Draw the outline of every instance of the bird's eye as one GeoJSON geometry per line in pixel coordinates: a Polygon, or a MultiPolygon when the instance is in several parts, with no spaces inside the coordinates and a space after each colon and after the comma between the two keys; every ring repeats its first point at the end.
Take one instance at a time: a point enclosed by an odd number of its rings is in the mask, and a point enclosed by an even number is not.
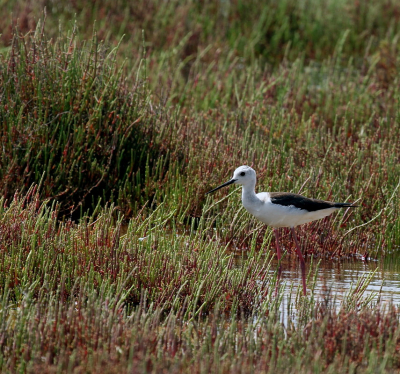
{"type": "Polygon", "coordinates": [[[245,176],[245,172],[241,172],[240,174],[241,176],[245,176]]]}

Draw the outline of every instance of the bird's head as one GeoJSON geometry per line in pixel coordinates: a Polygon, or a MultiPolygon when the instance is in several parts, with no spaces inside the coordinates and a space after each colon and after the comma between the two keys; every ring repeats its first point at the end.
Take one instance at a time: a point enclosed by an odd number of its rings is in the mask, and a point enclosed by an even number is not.
{"type": "Polygon", "coordinates": [[[239,167],[234,171],[232,179],[208,192],[206,193],[208,194],[228,185],[233,184],[237,184],[245,186],[248,185],[255,185],[256,179],[256,175],[255,171],[251,167],[244,165],[239,167]]]}

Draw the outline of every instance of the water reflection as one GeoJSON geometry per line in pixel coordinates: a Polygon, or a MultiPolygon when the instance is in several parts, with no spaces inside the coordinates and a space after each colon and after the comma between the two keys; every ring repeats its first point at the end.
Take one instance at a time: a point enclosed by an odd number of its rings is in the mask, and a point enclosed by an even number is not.
{"type": "MultiPolygon", "coordinates": [[[[373,301],[392,302],[396,305],[400,305],[400,260],[393,258],[387,259],[383,261],[375,261],[363,262],[359,260],[321,260],[317,267],[318,260],[314,259],[312,265],[309,257],[306,264],[307,273],[311,270],[311,281],[316,275],[316,280],[314,292],[315,298],[319,299],[328,293],[334,298],[339,305],[341,301],[352,286],[354,288],[358,280],[363,277],[367,277],[371,272],[376,271],[364,293],[364,297],[368,297],[373,293],[379,293],[373,301]]],[[[284,290],[285,297],[289,297],[293,300],[301,283],[301,272],[299,262],[295,256],[283,258],[282,264],[281,283],[286,283],[284,290]]],[[[271,268],[271,274],[277,269],[278,263],[274,259],[271,268]]],[[[237,257],[238,267],[245,257],[241,255],[237,257]]]]}

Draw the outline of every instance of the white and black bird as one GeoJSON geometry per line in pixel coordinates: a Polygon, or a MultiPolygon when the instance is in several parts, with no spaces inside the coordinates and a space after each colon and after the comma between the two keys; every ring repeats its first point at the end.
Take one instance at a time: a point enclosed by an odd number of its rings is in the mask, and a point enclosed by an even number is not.
{"type": "Polygon", "coordinates": [[[282,192],[267,192],[255,193],[256,177],[256,172],[251,167],[243,165],[237,168],[234,172],[232,179],[208,192],[208,194],[231,184],[237,184],[242,185],[242,203],[246,210],[260,221],[272,227],[274,231],[276,241],[277,259],[281,260],[281,249],[279,243],[279,235],[276,229],[280,227],[290,227],[296,246],[296,250],[300,261],[302,273],[303,290],[304,296],[306,292],[305,263],[295,231],[294,227],[303,224],[326,217],[338,209],[344,208],[357,207],[351,203],[339,203],[307,198],[298,194],[282,192]]]}

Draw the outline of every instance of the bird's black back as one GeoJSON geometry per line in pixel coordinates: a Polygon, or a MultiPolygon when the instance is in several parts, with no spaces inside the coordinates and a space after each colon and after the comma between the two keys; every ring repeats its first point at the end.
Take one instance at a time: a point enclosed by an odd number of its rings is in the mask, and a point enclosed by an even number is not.
{"type": "Polygon", "coordinates": [[[315,211],[331,208],[338,208],[355,207],[350,203],[338,203],[332,202],[316,199],[308,198],[298,194],[282,192],[270,192],[271,203],[286,206],[293,206],[299,209],[302,209],[310,212],[315,211]]]}

